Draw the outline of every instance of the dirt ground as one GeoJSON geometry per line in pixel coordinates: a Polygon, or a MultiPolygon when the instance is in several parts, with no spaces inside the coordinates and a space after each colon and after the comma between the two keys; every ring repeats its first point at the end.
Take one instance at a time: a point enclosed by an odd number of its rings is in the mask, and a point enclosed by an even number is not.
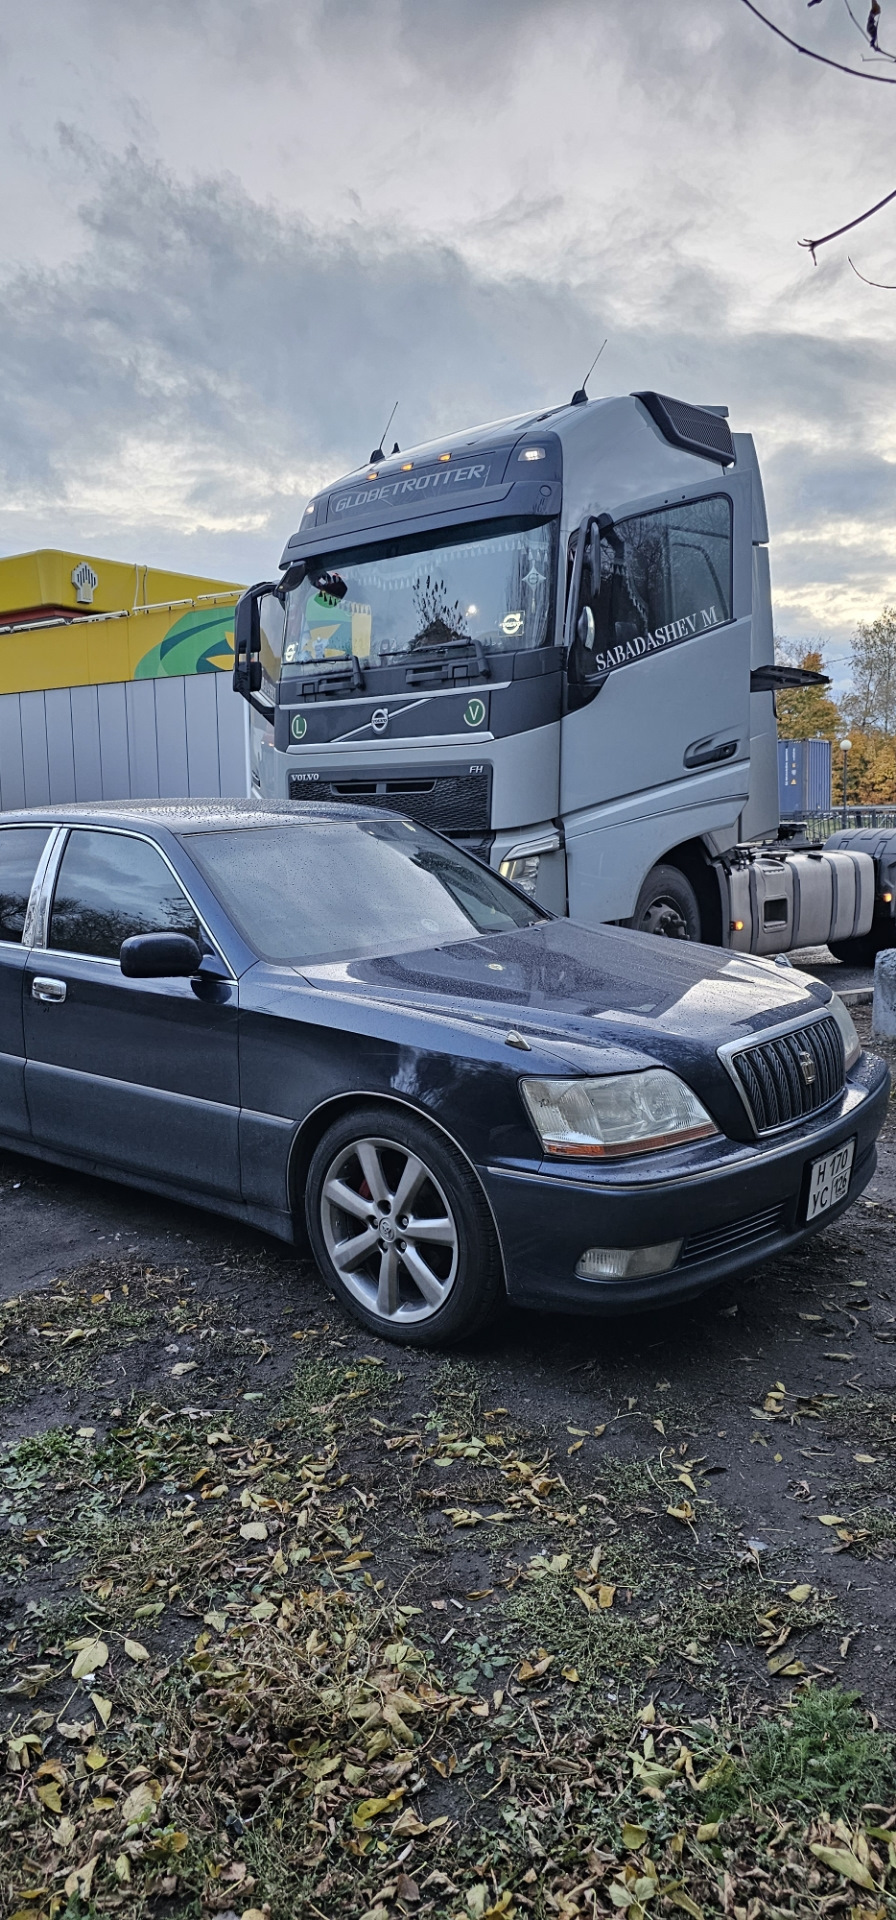
{"type": "Polygon", "coordinates": [[[447,1358],[381,1345],[343,1316],[312,1267],[262,1235],[110,1185],[0,1155],[0,1634],[8,1762],[0,1800],[0,1905],[5,1915],[235,1916],[479,1920],[506,1915],[809,1915],[896,1916],[896,1584],[896,1263],[896,1108],[873,1185],[846,1218],[802,1249],[683,1309],[615,1323],[507,1312],[485,1337],[447,1358]]]}

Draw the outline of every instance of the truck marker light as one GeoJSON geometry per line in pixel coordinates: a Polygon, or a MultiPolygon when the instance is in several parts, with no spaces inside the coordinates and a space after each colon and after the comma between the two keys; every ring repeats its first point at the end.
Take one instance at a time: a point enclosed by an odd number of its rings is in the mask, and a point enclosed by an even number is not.
{"type": "Polygon", "coordinates": [[[406,472],[413,470],[413,462],[406,462],[401,465],[401,471],[406,472]]]}
{"type": "Polygon", "coordinates": [[[451,457],[450,453],[446,452],[438,457],[440,462],[446,462],[450,461],[451,457]]]}
{"type": "Polygon", "coordinates": [[[893,896],[891,891],[882,891],[879,897],[884,904],[889,904],[892,902],[893,896]]]}
{"type": "Polygon", "coordinates": [[[521,450],[518,457],[521,461],[531,462],[540,460],[545,458],[545,449],[542,447],[528,447],[521,450]]]}
{"type": "Polygon", "coordinates": [[[735,931],[739,932],[744,930],[744,921],[739,919],[730,921],[730,931],[734,932],[735,931]]]}
{"type": "Polygon", "coordinates": [[[378,479],[378,471],[372,470],[366,474],[366,479],[370,481],[378,479]]]}

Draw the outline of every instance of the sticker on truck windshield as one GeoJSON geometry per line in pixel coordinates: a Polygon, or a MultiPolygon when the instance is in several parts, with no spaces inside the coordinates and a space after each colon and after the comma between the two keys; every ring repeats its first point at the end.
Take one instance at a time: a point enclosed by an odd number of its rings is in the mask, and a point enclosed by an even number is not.
{"type": "Polygon", "coordinates": [[[811,1173],[806,1218],[807,1224],[845,1199],[848,1192],[856,1142],[855,1137],[837,1150],[811,1163],[811,1173]]]}

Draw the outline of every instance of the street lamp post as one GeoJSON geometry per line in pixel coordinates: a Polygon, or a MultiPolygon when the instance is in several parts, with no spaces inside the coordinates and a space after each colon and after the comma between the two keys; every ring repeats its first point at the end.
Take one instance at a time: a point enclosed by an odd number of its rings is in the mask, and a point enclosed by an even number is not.
{"type": "Polygon", "coordinates": [[[848,758],[851,747],[851,739],[844,738],[839,742],[843,758],[842,763],[842,828],[846,828],[848,823],[847,814],[847,796],[848,758]]]}

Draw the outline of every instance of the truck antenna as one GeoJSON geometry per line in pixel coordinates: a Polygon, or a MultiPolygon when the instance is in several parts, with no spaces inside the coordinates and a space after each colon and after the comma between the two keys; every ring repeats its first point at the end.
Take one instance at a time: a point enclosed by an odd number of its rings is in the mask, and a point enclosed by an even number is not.
{"type": "Polygon", "coordinates": [[[394,418],[399,403],[396,401],[390,414],[385,427],[376,448],[372,452],[370,456],[371,463],[377,461],[383,461],[386,457],[383,448],[384,441],[394,418]]]}
{"type": "Polygon", "coordinates": [[[586,389],[588,380],[599,360],[608,341],[608,336],[602,344],[580,388],[574,391],[570,405],[581,405],[587,403],[588,397],[586,389]]]}

